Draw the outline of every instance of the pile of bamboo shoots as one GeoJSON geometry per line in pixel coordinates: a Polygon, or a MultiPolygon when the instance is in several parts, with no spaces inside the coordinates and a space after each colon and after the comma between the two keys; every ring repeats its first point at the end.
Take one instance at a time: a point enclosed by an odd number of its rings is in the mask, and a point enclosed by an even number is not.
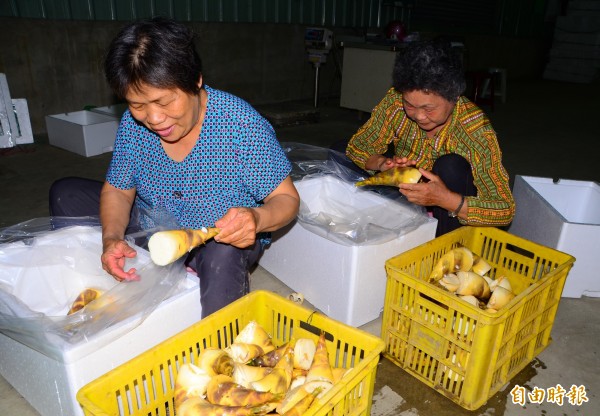
{"type": "Polygon", "coordinates": [[[475,254],[469,249],[465,247],[456,247],[441,257],[434,267],[429,277],[429,282],[440,286],[471,304],[489,312],[496,312],[510,302],[515,296],[509,280],[504,275],[494,280],[487,275],[492,268],[483,258],[475,254]]]}
{"type": "Polygon", "coordinates": [[[276,348],[267,332],[255,321],[250,321],[229,346],[223,349],[207,348],[200,352],[195,364],[185,363],[180,368],[175,383],[175,408],[177,416],[234,416],[275,414],[287,416],[303,415],[313,406],[320,405],[319,400],[351,369],[331,367],[324,334],[320,336],[317,343],[308,338],[299,338],[276,348]]]}

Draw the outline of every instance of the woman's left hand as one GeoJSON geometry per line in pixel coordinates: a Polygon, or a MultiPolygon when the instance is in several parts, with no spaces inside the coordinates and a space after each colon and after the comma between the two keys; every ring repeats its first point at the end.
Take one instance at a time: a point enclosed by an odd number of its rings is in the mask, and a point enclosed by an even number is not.
{"type": "Polygon", "coordinates": [[[414,184],[400,184],[399,187],[400,192],[406,197],[409,202],[422,206],[436,206],[445,207],[447,198],[452,198],[452,193],[446,186],[439,176],[425,169],[419,168],[419,170],[424,178],[429,180],[426,182],[421,182],[414,184]]]}
{"type": "Polygon", "coordinates": [[[255,208],[237,207],[230,208],[223,217],[215,222],[215,227],[221,228],[220,233],[214,238],[216,242],[230,244],[239,248],[251,247],[256,242],[256,233],[274,231],[289,223],[298,213],[300,199],[296,189],[289,175],[264,199],[264,205],[255,208]]]}
{"type": "Polygon", "coordinates": [[[215,222],[215,226],[221,229],[218,235],[213,238],[220,243],[230,244],[239,248],[245,248],[253,245],[256,240],[257,228],[257,218],[254,209],[241,207],[233,207],[228,210],[223,217],[215,222]]]}

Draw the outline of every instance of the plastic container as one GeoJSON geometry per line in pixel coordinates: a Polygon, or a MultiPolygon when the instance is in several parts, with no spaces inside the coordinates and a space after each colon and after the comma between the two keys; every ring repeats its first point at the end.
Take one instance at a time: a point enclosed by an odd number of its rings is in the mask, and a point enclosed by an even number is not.
{"type": "Polygon", "coordinates": [[[386,266],[388,279],[382,324],[382,337],[386,345],[384,356],[415,377],[464,408],[474,410],[481,406],[550,344],[551,332],[566,277],[575,260],[572,256],[531,242],[492,227],[463,227],[388,260],[386,266]],[[482,256],[492,267],[488,275],[493,278],[505,276],[510,280],[513,290],[518,295],[497,313],[487,312],[464,301],[444,289],[426,282],[431,270],[441,256],[459,245],[467,247],[474,253],[482,256]]]}
{"type": "Polygon", "coordinates": [[[173,403],[174,385],[180,364],[194,360],[201,350],[208,347],[225,348],[252,319],[256,321],[271,335],[275,345],[281,345],[293,338],[311,337],[316,341],[321,331],[325,331],[328,341],[327,345],[331,366],[354,368],[322,398],[319,406],[313,406],[306,415],[340,414],[369,416],[370,412],[377,366],[384,344],[381,339],[358,329],[352,328],[267,291],[254,291],[202,320],[183,331],[83,387],[76,395],[86,415],[174,415],[173,403]]]}

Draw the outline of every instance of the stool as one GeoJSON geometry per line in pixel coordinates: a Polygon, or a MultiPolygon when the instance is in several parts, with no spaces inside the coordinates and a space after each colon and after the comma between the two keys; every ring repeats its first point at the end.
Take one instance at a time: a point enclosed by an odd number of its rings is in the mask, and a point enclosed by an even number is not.
{"type": "MultiPolygon", "coordinates": [[[[499,84],[499,89],[491,90],[489,92],[490,96],[500,96],[502,104],[506,103],[507,76],[507,71],[503,68],[492,67],[488,69],[489,73],[496,75],[495,79],[495,83],[499,84]]],[[[488,93],[487,88],[489,84],[489,81],[484,83],[484,86],[481,94],[485,97],[488,93]]]]}
{"type": "Polygon", "coordinates": [[[477,105],[484,104],[489,104],[492,111],[494,110],[495,87],[497,74],[486,70],[482,70],[478,71],[469,71],[466,76],[471,79],[473,84],[472,94],[469,98],[477,105]]]}

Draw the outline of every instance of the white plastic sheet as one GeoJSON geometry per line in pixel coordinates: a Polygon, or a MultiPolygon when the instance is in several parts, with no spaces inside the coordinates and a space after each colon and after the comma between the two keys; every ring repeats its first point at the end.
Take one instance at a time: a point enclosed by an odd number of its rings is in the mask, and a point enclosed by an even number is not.
{"type": "Polygon", "coordinates": [[[425,208],[411,203],[394,187],[374,187],[358,188],[353,184],[370,176],[368,172],[362,171],[337,151],[320,147],[295,143],[281,143],[293,166],[292,176],[301,196],[301,202],[298,221],[302,226],[314,233],[337,243],[345,245],[370,245],[381,244],[400,237],[432,219],[428,216],[425,208]]]}

